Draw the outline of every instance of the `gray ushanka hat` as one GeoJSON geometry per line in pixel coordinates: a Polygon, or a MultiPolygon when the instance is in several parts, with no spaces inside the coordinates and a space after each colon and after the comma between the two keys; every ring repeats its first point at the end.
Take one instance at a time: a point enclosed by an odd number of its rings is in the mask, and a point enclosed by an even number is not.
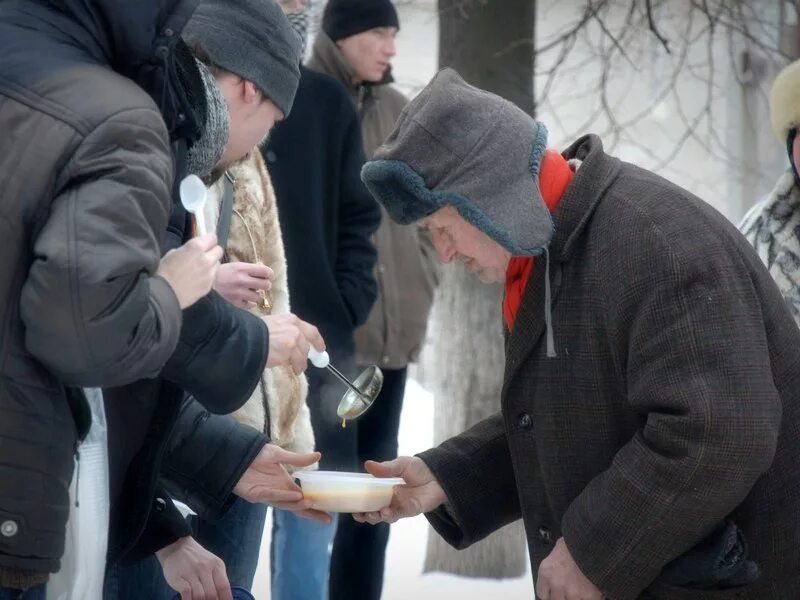
{"type": "Polygon", "coordinates": [[[393,132],[362,170],[362,179],[376,199],[385,207],[392,219],[402,224],[413,223],[448,205],[455,207],[463,218],[487,234],[515,256],[537,256],[546,249],[553,235],[553,221],[539,190],[538,174],[547,139],[547,129],[512,103],[498,96],[469,85],[453,69],[443,69],[402,112],[393,132]]]}

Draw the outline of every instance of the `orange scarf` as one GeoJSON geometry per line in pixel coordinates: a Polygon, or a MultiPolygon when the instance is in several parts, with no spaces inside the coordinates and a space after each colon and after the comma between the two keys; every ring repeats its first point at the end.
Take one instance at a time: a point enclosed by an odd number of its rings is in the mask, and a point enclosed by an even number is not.
{"type": "MultiPolygon", "coordinates": [[[[551,214],[554,212],[575,174],[566,160],[557,151],[548,149],[543,156],[539,178],[539,185],[542,196],[551,214]]],[[[503,316],[507,329],[512,330],[521,301],[533,269],[534,257],[512,257],[507,269],[503,307],[503,316]]]]}

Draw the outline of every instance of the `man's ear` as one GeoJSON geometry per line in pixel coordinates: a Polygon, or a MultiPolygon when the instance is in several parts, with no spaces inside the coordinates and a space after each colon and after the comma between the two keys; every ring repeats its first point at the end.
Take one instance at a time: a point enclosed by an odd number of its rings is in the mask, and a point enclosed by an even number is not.
{"type": "Polygon", "coordinates": [[[255,84],[247,80],[244,80],[243,98],[246,103],[257,103],[261,100],[262,95],[260,91],[255,84]]]}

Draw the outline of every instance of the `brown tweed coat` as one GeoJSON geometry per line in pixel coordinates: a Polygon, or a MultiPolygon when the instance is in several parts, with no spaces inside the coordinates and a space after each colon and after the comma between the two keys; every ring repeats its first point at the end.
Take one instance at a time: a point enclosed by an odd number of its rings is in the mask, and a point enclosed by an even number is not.
{"type": "Polygon", "coordinates": [[[584,161],[554,216],[555,236],[551,246],[554,326],[557,358],[546,358],[544,335],[544,259],[538,259],[513,330],[507,337],[505,376],[499,414],[421,455],[444,486],[450,507],[427,516],[436,529],[456,547],[465,547],[507,523],[522,518],[526,528],[534,577],[556,540],[562,536],[582,571],[611,599],[800,599],[800,334],[768,272],[741,234],[710,206],[662,178],[606,155],[597,136],[579,139],[564,155],[584,161]],[[736,590],[708,592],[669,587],[656,582],[663,567],[699,542],[727,516],[741,528],[762,574],[756,583],[736,590]]]}

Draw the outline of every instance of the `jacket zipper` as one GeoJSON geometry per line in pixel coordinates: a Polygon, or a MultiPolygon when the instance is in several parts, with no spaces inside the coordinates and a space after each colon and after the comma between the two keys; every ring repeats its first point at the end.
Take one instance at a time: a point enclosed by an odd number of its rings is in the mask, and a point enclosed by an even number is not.
{"type": "Polygon", "coordinates": [[[81,463],[80,450],[80,446],[83,440],[78,440],[75,442],[74,451],[77,465],[76,466],[76,472],[75,495],[75,507],[78,508],[79,506],[79,491],[80,469],[81,463]]]}

